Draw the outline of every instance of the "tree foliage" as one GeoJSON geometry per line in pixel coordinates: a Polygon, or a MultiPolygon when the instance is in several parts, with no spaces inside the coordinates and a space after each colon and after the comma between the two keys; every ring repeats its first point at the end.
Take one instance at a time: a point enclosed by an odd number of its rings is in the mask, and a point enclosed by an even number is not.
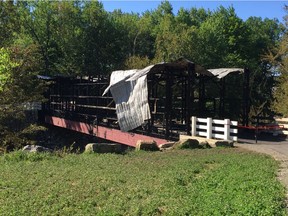
{"type": "MultiPolygon", "coordinates": [[[[287,83],[287,33],[283,34],[285,28],[276,20],[253,17],[243,20],[238,17],[233,7],[220,7],[214,11],[194,8],[186,9],[182,8],[174,15],[172,5],[167,1],[162,1],[156,9],[139,14],[133,13],[124,13],[120,10],[106,12],[101,2],[94,1],[6,1],[0,0],[0,90],[1,104],[10,105],[27,101],[40,100],[42,86],[34,75],[89,75],[108,74],[114,70],[132,68],[141,68],[153,63],[174,60],[180,57],[184,57],[207,68],[228,67],[234,67],[249,68],[251,72],[250,84],[251,88],[250,95],[252,110],[251,114],[269,113],[273,99],[273,91],[275,84],[275,71],[280,70],[279,85],[274,94],[279,104],[286,97],[287,89],[283,83],[287,83]],[[262,57],[269,52],[273,53],[273,59],[262,57]],[[275,58],[275,47],[279,48],[275,58]]],[[[237,88],[231,89],[230,94],[240,99],[237,88]]],[[[276,108],[278,112],[286,113],[283,110],[276,108]]],[[[235,78],[234,83],[241,82],[235,78]]]]}
{"type": "Polygon", "coordinates": [[[8,84],[9,79],[10,80],[12,71],[14,68],[18,66],[18,64],[12,61],[11,61],[10,57],[9,52],[8,50],[4,48],[0,48],[0,92],[2,92],[6,84],[7,86],[8,84]]]}
{"type": "Polygon", "coordinates": [[[279,44],[276,48],[272,48],[269,53],[266,57],[270,61],[277,72],[279,71],[277,78],[277,84],[275,88],[274,89],[273,87],[275,100],[273,104],[273,107],[277,113],[286,117],[288,116],[288,54],[288,20],[288,6],[284,6],[287,14],[285,17],[286,24],[285,27],[286,29],[283,35],[279,44]]]}

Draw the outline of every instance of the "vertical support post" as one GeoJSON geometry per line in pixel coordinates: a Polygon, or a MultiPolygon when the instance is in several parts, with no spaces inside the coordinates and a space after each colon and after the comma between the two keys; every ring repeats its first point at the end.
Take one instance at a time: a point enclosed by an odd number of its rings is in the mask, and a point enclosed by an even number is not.
{"type": "Polygon", "coordinates": [[[205,116],[204,110],[205,112],[205,86],[204,77],[205,76],[201,75],[199,77],[199,93],[198,108],[198,112],[197,110],[198,115],[202,115],[204,114],[205,116]]]}
{"type": "Polygon", "coordinates": [[[250,72],[249,70],[245,68],[244,71],[243,89],[243,116],[242,123],[244,126],[248,126],[249,117],[248,116],[250,111],[249,96],[249,86],[250,72]]]}
{"type": "Polygon", "coordinates": [[[197,135],[196,132],[196,127],[197,117],[193,116],[191,118],[191,134],[192,136],[196,136],[197,135]]]}
{"type": "Polygon", "coordinates": [[[255,142],[257,145],[258,140],[259,128],[259,115],[257,115],[256,119],[256,123],[255,136],[255,142]]]}
{"type": "Polygon", "coordinates": [[[225,119],[224,122],[224,140],[230,140],[230,119],[225,119]]]}
{"type": "Polygon", "coordinates": [[[170,69],[166,69],[166,84],[165,88],[166,92],[165,97],[165,138],[168,139],[170,135],[171,125],[171,121],[172,103],[172,88],[173,82],[170,69]]]}
{"type": "MultiPolygon", "coordinates": [[[[152,77],[150,83],[147,75],[147,79],[148,93],[148,103],[151,110],[151,104],[153,104],[151,97],[152,99],[153,97],[153,79],[152,77]]],[[[144,129],[150,134],[152,131],[152,121],[153,117],[154,117],[152,113],[150,111],[151,115],[151,118],[149,119],[148,120],[147,128],[144,129]]],[[[155,104],[155,99],[154,102],[155,104]]]]}
{"type": "Polygon", "coordinates": [[[186,111],[185,106],[186,108],[185,95],[186,90],[185,87],[186,89],[185,81],[185,77],[181,77],[180,80],[181,78],[181,123],[184,124],[185,124],[186,119],[185,116],[186,111]]]}
{"type": "Polygon", "coordinates": [[[224,117],[225,113],[225,98],[226,88],[226,84],[225,77],[220,80],[221,85],[220,90],[220,96],[219,111],[219,115],[221,118],[224,117]]]}
{"type": "Polygon", "coordinates": [[[212,139],[212,118],[207,118],[207,133],[206,138],[208,139],[212,139]]]}
{"type": "Polygon", "coordinates": [[[191,124],[190,119],[192,115],[192,108],[194,101],[194,95],[195,71],[195,65],[193,64],[189,64],[188,68],[187,87],[186,94],[185,92],[186,98],[185,97],[186,101],[187,110],[186,115],[186,120],[187,134],[189,135],[191,132],[191,124]]]}

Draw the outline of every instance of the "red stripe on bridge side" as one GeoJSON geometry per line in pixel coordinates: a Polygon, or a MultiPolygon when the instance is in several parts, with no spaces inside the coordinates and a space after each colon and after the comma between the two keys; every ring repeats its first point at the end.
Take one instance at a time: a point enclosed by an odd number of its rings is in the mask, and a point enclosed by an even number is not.
{"type": "Polygon", "coordinates": [[[45,122],[53,125],[56,126],[72,130],[86,134],[95,136],[104,139],[135,147],[138,140],[143,140],[150,141],[154,140],[157,144],[158,145],[163,144],[169,142],[169,140],[158,138],[156,138],[144,135],[133,133],[126,132],[122,132],[121,130],[109,128],[101,126],[93,126],[89,124],[86,123],[69,120],[66,119],[53,116],[45,116],[45,122]]]}

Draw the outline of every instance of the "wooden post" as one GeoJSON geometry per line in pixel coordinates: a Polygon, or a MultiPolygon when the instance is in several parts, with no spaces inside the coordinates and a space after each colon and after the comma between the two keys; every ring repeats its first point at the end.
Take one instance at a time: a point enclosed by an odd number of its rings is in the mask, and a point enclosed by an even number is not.
{"type": "Polygon", "coordinates": [[[249,94],[249,82],[250,72],[249,70],[245,68],[244,70],[243,87],[243,116],[242,123],[244,126],[248,126],[249,121],[249,117],[248,116],[250,111],[249,94]]]}
{"type": "Polygon", "coordinates": [[[220,81],[220,86],[221,84],[220,91],[220,95],[219,110],[219,115],[221,118],[224,117],[225,113],[225,102],[226,84],[225,77],[223,77],[220,81]]]}
{"type": "Polygon", "coordinates": [[[192,136],[196,136],[197,135],[196,128],[197,117],[193,116],[191,118],[191,134],[192,136]]]}
{"type": "Polygon", "coordinates": [[[225,119],[224,122],[224,139],[226,140],[230,140],[230,120],[229,119],[225,119]]]}
{"type": "Polygon", "coordinates": [[[207,136],[206,134],[207,139],[212,139],[212,118],[207,118],[207,136]]]}
{"type": "Polygon", "coordinates": [[[172,88],[173,82],[170,69],[171,68],[167,69],[166,70],[166,78],[165,95],[165,138],[168,139],[170,135],[171,125],[171,121],[172,97],[172,88]]]}
{"type": "Polygon", "coordinates": [[[195,86],[194,88],[195,78],[195,65],[193,64],[189,64],[188,69],[187,86],[187,90],[185,94],[186,94],[186,104],[187,108],[186,117],[186,123],[185,121],[187,128],[187,134],[190,135],[191,131],[191,124],[190,119],[192,115],[192,109],[194,101],[194,92],[195,86]]]}
{"type": "Polygon", "coordinates": [[[203,75],[199,75],[199,93],[198,108],[197,113],[199,116],[204,114],[205,116],[205,112],[204,112],[206,107],[205,106],[205,86],[204,77],[203,75]]]}

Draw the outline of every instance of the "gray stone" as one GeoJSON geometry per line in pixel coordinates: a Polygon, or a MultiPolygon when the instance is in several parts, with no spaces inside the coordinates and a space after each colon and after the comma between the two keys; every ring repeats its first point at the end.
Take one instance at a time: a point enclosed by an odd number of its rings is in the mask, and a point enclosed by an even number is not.
{"type": "Polygon", "coordinates": [[[199,146],[199,141],[195,139],[183,139],[181,140],[180,140],[176,142],[175,143],[173,147],[173,148],[178,149],[190,149],[201,148],[200,144],[199,146]]]}
{"type": "Polygon", "coordinates": [[[158,146],[161,151],[168,150],[172,149],[175,143],[176,142],[166,142],[168,143],[161,144],[158,146]]]}
{"type": "Polygon", "coordinates": [[[233,141],[225,140],[219,140],[215,142],[215,146],[218,147],[233,147],[234,143],[233,141]]]}
{"type": "Polygon", "coordinates": [[[52,149],[47,148],[42,146],[34,145],[27,145],[23,147],[22,151],[29,152],[52,152],[52,149]]]}
{"type": "Polygon", "coordinates": [[[180,135],[180,140],[182,140],[193,139],[198,140],[199,144],[200,145],[204,147],[205,146],[209,148],[208,146],[213,147],[233,147],[234,143],[233,141],[227,140],[208,139],[203,137],[192,136],[184,135],[180,135]],[[207,144],[208,142],[208,145],[207,144]]]}
{"type": "Polygon", "coordinates": [[[122,149],[122,148],[121,144],[115,143],[90,143],[85,146],[85,152],[105,153],[121,153],[122,149]]]}
{"type": "Polygon", "coordinates": [[[201,146],[201,148],[205,149],[210,148],[211,148],[211,147],[208,142],[209,141],[204,140],[206,141],[201,140],[203,141],[198,140],[199,142],[199,146],[201,146]]]}
{"type": "Polygon", "coordinates": [[[138,140],[136,144],[136,146],[135,150],[139,150],[154,151],[158,151],[160,150],[158,146],[157,147],[157,143],[153,140],[149,141],[143,140],[138,140]]]}

